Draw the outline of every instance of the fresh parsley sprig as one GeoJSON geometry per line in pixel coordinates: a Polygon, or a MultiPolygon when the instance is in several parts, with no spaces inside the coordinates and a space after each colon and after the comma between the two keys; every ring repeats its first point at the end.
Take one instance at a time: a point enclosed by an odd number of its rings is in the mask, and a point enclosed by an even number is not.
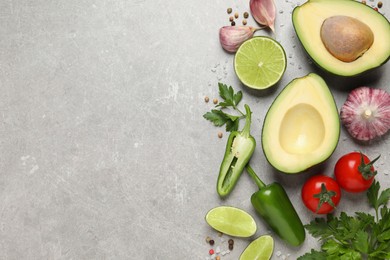
{"type": "Polygon", "coordinates": [[[371,186],[368,191],[367,194],[367,198],[368,196],[370,206],[371,206],[375,209],[376,215],[376,220],[378,221],[378,214],[380,206],[382,206],[386,207],[388,200],[389,202],[390,194],[390,188],[387,189],[381,192],[380,196],[379,194],[380,186],[379,182],[375,181],[371,186]]]}
{"type": "Polygon", "coordinates": [[[218,83],[219,89],[219,94],[223,101],[219,102],[215,107],[219,109],[213,109],[209,112],[206,113],[202,116],[206,119],[210,121],[216,126],[220,127],[226,124],[226,132],[235,131],[239,129],[239,123],[240,119],[247,117],[238,107],[238,105],[242,99],[242,91],[238,91],[236,94],[232,87],[222,83],[218,83]],[[240,115],[233,115],[225,112],[227,108],[236,111],[236,114],[240,115]]]}
{"type": "Polygon", "coordinates": [[[328,214],[327,219],[321,218],[316,218],[305,227],[312,236],[319,239],[322,243],[321,250],[317,251],[313,249],[304,255],[298,258],[299,260],[324,259],[390,259],[390,210],[386,207],[390,197],[390,188],[386,189],[379,193],[380,187],[379,182],[374,181],[367,193],[369,204],[375,209],[376,217],[366,213],[356,211],[355,216],[349,216],[343,211],[338,218],[328,214]]]}

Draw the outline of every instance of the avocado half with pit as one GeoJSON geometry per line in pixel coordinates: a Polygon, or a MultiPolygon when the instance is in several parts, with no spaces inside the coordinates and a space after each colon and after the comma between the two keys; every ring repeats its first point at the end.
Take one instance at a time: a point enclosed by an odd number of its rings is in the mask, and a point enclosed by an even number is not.
{"type": "Polygon", "coordinates": [[[302,5],[295,8],[292,15],[292,19],[295,31],[301,43],[306,51],[315,63],[325,70],[333,74],[343,76],[354,76],[378,67],[386,63],[390,56],[390,23],[384,16],[369,6],[353,0],[310,0],[302,5]]]}
{"type": "Polygon", "coordinates": [[[262,146],[265,157],[272,166],[278,170],[285,173],[293,174],[302,172],[314,166],[323,162],[329,158],[337,146],[340,134],[340,121],[337,107],[331,92],[323,79],[316,74],[312,73],[304,77],[295,79],[288,84],[279,94],[270,107],[264,120],[262,132],[262,146]]]}

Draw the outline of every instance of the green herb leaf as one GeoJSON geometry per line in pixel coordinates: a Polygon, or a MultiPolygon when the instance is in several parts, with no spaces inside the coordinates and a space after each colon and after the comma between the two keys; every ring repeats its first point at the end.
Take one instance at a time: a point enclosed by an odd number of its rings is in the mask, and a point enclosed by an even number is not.
{"type": "Polygon", "coordinates": [[[383,242],[389,240],[390,240],[390,230],[386,230],[388,231],[383,232],[377,236],[377,240],[381,242],[383,242]]]}
{"type": "Polygon", "coordinates": [[[228,132],[237,131],[239,127],[239,120],[236,120],[240,117],[236,117],[238,118],[235,120],[228,120],[226,123],[226,131],[228,132]]]}
{"type": "Polygon", "coordinates": [[[355,214],[362,224],[363,225],[362,228],[364,228],[368,225],[373,223],[375,221],[374,216],[371,215],[367,213],[363,212],[356,212],[355,214]]]}
{"type": "Polygon", "coordinates": [[[368,255],[372,258],[370,259],[389,259],[390,257],[390,243],[380,243],[378,247],[372,252],[368,255]]]}
{"type": "Polygon", "coordinates": [[[233,98],[235,106],[237,106],[241,100],[243,95],[242,96],[242,91],[238,91],[234,96],[233,98]]]}
{"type": "Polygon", "coordinates": [[[381,220],[378,222],[381,223],[381,222],[386,220],[388,221],[384,223],[386,223],[389,224],[383,227],[386,228],[390,228],[390,212],[389,208],[386,207],[388,206],[383,206],[385,207],[382,207],[380,212],[381,214],[381,220]]]}
{"type": "Polygon", "coordinates": [[[389,259],[390,255],[390,211],[386,205],[389,201],[390,193],[389,189],[385,189],[380,194],[380,184],[375,180],[367,192],[368,202],[376,210],[376,217],[364,212],[356,212],[354,216],[348,216],[345,212],[341,212],[339,217],[334,217],[328,214],[327,219],[317,218],[312,221],[305,227],[312,236],[318,238],[322,243],[321,252],[311,250],[311,252],[304,255],[298,259],[329,259],[343,259],[347,260],[354,259],[389,259]]]}
{"type": "Polygon", "coordinates": [[[390,198],[390,188],[386,188],[388,189],[382,191],[380,195],[378,200],[377,201],[378,207],[381,206],[386,206],[390,198]]]}
{"type": "Polygon", "coordinates": [[[226,124],[226,130],[227,132],[234,131],[238,130],[239,124],[239,116],[236,116],[228,114],[220,110],[213,109],[211,112],[208,112],[203,115],[204,118],[210,121],[216,126],[220,127],[226,124]]]}
{"type": "Polygon", "coordinates": [[[361,254],[359,252],[352,250],[348,250],[348,252],[342,255],[339,259],[342,260],[361,260],[362,258],[361,254]]]}
{"type": "Polygon", "coordinates": [[[330,255],[338,255],[342,246],[342,245],[335,241],[336,240],[331,239],[326,241],[325,241],[321,248],[325,251],[330,255]]]}
{"type": "Polygon", "coordinates": [[[382,206],[386,207],[387,204],[390,198],[390,188],[388,188],[382,191],[379,196],[380,184],[375,179],[374,181],[370,187],[367,192],[367,196],[369,201],[369,204],[375,209],[376,215],[377,220],[378,218],[378,214],[380,206],[382,206]]]}
{"type": "Polygon", "coordinates": [[[236,93],[232,87],[222,83],[218,83],[219,91],[219,95],[224,100],[220,102],[215,106],[220,109],[212,109],[211,112],[208,112],[203,115],[204,118],[212,122],[216,126],[220,127],[226,124],[226,131],[228,132],[237,131],[239,127],[239,123],[240,119],[244,118],[247,116],[236,107],[241,102],[243,95],[241,90],[236,93]],[[223,111],[228,108],[230,108],[235,111],[239,113],[239,116],[229,114],[223,111]]]}
{"type": "Polygon", "coordinates": [[[369,205],[376,209],[378,208],[378,197],[380,186],[379,181],[378,183],[375,179],[374,181],[370,187],[367,192],[367,196],[369,201],[369,205]]]}
{"type": "Polygon", "coordinates": [[[224,102],[220,102],[218,105],[218,106],[223,107],[235,106],[234,99],[234,91],[232,87],[230,86],[229,88],[226,84],[220,83],[218,83],[219,89],[219,94],[224,100],[224,102]]]}
{"type": "Polygon", "coordinates": [[[223,111],[214,109],[210,111],[212,112],[208,112],[203,115],[204,118],[210,121],[216,126],[223,126],[229,119],[223,111]]]}
{"type": "Polygon", "coordinates": [[[224,101],[218,103],[217,107],[225,108],[230,107],[236,108],[237,104],[238,105],[242,98],[242,93],[243,92],[239,91],[236,93],[234,93],[234,89],[230,86],[229,87],[225,84],[221,83],[218,83],[219,89],[219,94],[224,101]]]}
{"type": "Polygon", "coordinates": [[[358,230],[360,231],[356,232],[356,236],[354,240],[352,240],[352,244],[355,250],[357,250],[363,253],[368,253],[369,247],[368,240],[370,235],[362,230],[358,230]]]}
{"type": "Polygon", "coordinates": [[[310,222],[311,223],[304,226],[313,237],[323,239],[330,235],[329,233],[328,226],[328,225],[325,219],[323,218],[315,218],[314,220],[310,222]]]}

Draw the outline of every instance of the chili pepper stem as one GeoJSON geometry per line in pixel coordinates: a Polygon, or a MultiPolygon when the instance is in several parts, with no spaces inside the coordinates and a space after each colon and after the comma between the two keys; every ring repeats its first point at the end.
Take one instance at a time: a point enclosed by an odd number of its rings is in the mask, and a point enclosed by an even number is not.
{"type": "Polygon", "coordinates": [[[248,173],[255,182],[259,189],[266,187],[266,186],[256,174],[254,170],[253,170],[249,164],[247,164],[246,167],[246,169],[248,173]]]}
{"type": "Polygon", "coordinates": [[[249,138],[250,134],[251,120],[251,113],[252,113],[249,106],[246,104],[245,103],[246,116],[245,125],[241,133],[244,137],[249,138]]]}

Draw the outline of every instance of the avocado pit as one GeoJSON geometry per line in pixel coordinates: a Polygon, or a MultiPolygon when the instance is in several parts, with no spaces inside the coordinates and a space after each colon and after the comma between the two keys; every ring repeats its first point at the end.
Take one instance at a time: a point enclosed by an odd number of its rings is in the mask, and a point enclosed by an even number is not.
{"type": "Polygon", "coordinates": [[[353,62],[365,53],[372,45],[374,41],[374,35],[369,26],[357,19],[347,16],[333,16],[326,19],[322,24],[320,33],[322,41],[328,51],[336,58],[344,62],[353,62]]]}

